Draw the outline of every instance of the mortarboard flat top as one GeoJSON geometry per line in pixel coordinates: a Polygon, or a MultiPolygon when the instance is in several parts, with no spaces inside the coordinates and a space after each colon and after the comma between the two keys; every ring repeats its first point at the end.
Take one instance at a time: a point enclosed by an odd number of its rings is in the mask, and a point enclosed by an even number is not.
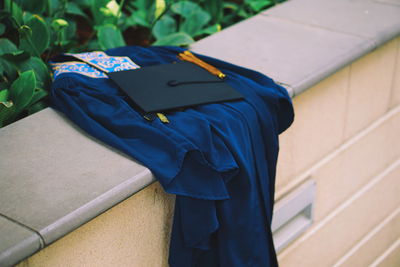
{"type": "Polygon", "coordinates": [[[175,63],[144,67],[137,69],[106,73],[131,99],[134,103],[146,113],[158,112],[197,105],[243,99],[242,95],[223,80],[193,63],[183,61],[175,63]]]}

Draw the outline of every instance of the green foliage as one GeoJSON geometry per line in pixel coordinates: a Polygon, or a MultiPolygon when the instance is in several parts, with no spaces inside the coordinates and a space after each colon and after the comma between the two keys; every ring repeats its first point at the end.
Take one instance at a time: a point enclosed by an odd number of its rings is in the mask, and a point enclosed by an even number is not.
{"type": "Polygon", "coordinates": [[[187,45],[195,41],[193,40],[204,34],[212,34],[211,30],[215,29],[215,33],[219,29],[218,27],[210,28],[206,32],[205,30],[209,25],[211,18],[210,14],[205,11],[199,4],[191,1],[178,1],[169,6],[166,10],[165,14],[158,20],[154,24],[152,31],[153,36],[157,39],[154,45],[179,45],[177,46],[187,45]]]}
{"type": "Polygon", "coordinates": [[[37,87],[42,89],[44,88],[48,88],[50,80],[50,74],[46,65],[40,58],[36,57],[30,57],[25,60],[15,62],[16,66],[19,70],[19,71],[24,72],[29,70],[33,70],[36,79],[37,85],[37,87]]]}
{"type": "Polygon", "coordinates": [[[223,2],[225,1],[206,0],[204,2],[204,7],[205,11],[209,13],[212,19],[212,23],[220,23],[223,16],[223,2]]]}
{"type": "Polygon", "coordinates": [[[2,9],[0,13],[0,127],[7,125],[15,120],[38,111],[47,106],[47,98],[51,80],[51,72],[48,65],[49,59],[54,55],[65,52],[79,52],[112,48],[129,44],[186,46],[199,39],[219,31],[223,28],[255,14],[266,8],[275,4],[279,0],[3,0],[1,5],[2,9]]]}
{"type": "Polygon", "coordinates": [[[183,32],[177,32],[168,35],[158,40],[153,44],[156,45],[172,45],[176,46],[181,45],[188,45],[194,42],[194,41],[187,33],[183,32]]]}
{"type": "Polygon", "coordinates": [[[6,54],[10,54],[14,52],[18,51],[18,50],[14,44],[9,40],[7,39],[2,39],[4,38],[0,39],[0,56],[2,56],[6,54]]]}
{"type": "Polygon", "coordinates": [[[21,73],[17,79],[11,84],[9,91],[9,96],[15,106],[15,111],[16,115],[29,105],[33,97],[34,92],[36,85],[36,80],[34,72],[30,70],[21,73]]]}
{"type": "Polygon", "coordinates": [[[19,0],[15,1],[22,9],[31,13],[40,13],[44,11],[46,7],[47,1],[45,0],[34,0],[36,1],[28,0],[19,0]]]}
{"type": "Polygon", "coordinates": [[[79,6],[77,3],[73,2],[67,2],[66,5],[66,13],[72,15],[80,16],[86,18],[87,18],[87,16],[79,6]]]}
{"type": "Polygon", "coordinates": [[[120,31],[115,25],[111,24],[106,24],[97,27],[99,43],[100,46],[103,50],[121,46],[124,46],[125,44],[124,40],[120,31]]]}
{"type": "MultiPolygon", "coordinates": [[[[274,5],[282,0],[213,0],[183,0],[179,1],[174,1],[166,2],[166,7],[163,15],[155,19],[149,16],[145,17],[140,15],[140,19],[132,17],[137,14],[132,12],[131,20],[136,20],[139,25],[151,28],[152,35],[156,40],[154,44],[186,45],[191,43],[187,37],[190,36],[192,40],[197,40],[211,34],[218,32],[221,28],[229,26],[241,20],[254,15],[260,12],[264,9],[274,5]]],[[[140,14],[146,14],[145,11],[140,11],[140,14]]],[[[145,8],[141,4],[140,8],[145,8]]],[[[147,10],[150,7],[146,6],[147,10]]]]}
{"type": "Polygon", "coordinates": [[[176,20],[171,16],[169,15],[164,15],[160,20],[159,19],[155,25],[154,24],[153,33],[154,37],[158,40],[176,32],[177,26],[176,20]]]}
{"type": "Polygon", "coordinates": [[[42,12],[46,9],[46,4],[39,6],[35,5],[45,3],[48,1],[39,1],[32,5],[32,1],[7,1],[4,3],[5,7],[0,16],[1,24],[5,28],[1,31],[0,46],[0,119],[0,127],[12,122],[20,118],[29,113],[33,105],[40,103],[45,107],[45,99],[48,93],[48,88],[50,84],[50,73],[47,66],[41,57],[50,47],[50,32],[49,27],[43,17],[39,15],[30,13],[31,12],[42,12]]]}
{"type": "Polygon", "coordinates": [[[49,29],[45,22],[39,15],[34,15],[28,19],[25,24],[19,29],[26,28],[26,32],[20,34],[20,42],[19,47],[20,49],[28,52],[32,55],[39,57],[49,46],[50,38],[49,29]]]}
{"type": "Polygon", "coordinates": [[[260,12],[265,9],[273,6],[286,0],[243,0],[241,1],[223,1],[223,7],[225,15],[221,20],[221,24],[225,27],[233,24],[239,21],[250,17],[260,12]]]}
{"type": "Polygon", "coordinates": [[[36,83],[35,72],[32,70],[27,70],[29,71],[22,72],[16,80],[12,82],[10,88],[2,90],[0,96],[0,127],[8,123],[18,117],[24,109],[28,108],[34,104],[38,102],[47,95],[47,92],[42,89],[36,89],[36,83]]]}

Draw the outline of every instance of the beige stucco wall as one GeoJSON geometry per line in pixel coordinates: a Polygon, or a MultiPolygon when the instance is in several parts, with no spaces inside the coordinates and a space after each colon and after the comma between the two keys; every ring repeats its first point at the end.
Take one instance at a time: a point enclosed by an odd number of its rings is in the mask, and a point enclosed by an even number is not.
{"type": "Polygon", "coordinates": [[[279,261],[282,267],[301,266],[367,266],[374,262],[380,266],[400,266],[400,255],[393,252],[400,250],[400,123],[400,38],[391,41],[316,85],[294,99],[296,118],[294,125],[281,136],[281,151],[278,166],[277,201],[306,180],[312,179],[316,181],[316,196],[314,224],[308,231],[279,254],[279,261]]]}
{"type": "MultiPolygon", "coordinates": [[[[281,136],[281,151],[278,165],[277,192],[276,199],[280,199],[307,180],[314,179],[317,183],[315,211],[315,222],[309,230],[279,254],[280,265],[284,267],[296,266],[365,266],[372,263],[382,266],[400,266],[400,196],[400,110],[400,38],[397,38],[334,74],[295,98],[296,120],[292,127],[281,136]]],[[[166,266],[169,235],[173,210],[173,197],[165,194],[158,184],[153,184],[23,262],[18,266],[139,266],[166,266]]]]}
{"type": "Polygon", "coordinates": [[[154,183],[76,230],[19,264],[18,267],[67,267],[112,266],[157,267],[168,266],[167,259],[170,232],[172,220],[174,197],[166,194],[158,183],[154,183]]]}

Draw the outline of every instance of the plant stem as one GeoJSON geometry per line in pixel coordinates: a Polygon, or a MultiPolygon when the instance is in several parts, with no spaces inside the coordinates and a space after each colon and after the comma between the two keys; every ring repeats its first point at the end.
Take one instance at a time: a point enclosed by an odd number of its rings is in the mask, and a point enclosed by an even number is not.
{"type": "Polygon", "coordinates": [[[167,3],[166,7],[162,13],[156,18],[152,21],[150,28],[150,35],[151,35],[153,28],[157,22],[158,21],[168,12],[172,4],[171,3],[167,3]]]}
{"type": "Polygon", "coordinates": [[[122,12],[122,8],[125,2],[125,0],[121,0],[121,3],[120,3],[116,18],[116,27],[118,23],[118,20],[122,12]]]}

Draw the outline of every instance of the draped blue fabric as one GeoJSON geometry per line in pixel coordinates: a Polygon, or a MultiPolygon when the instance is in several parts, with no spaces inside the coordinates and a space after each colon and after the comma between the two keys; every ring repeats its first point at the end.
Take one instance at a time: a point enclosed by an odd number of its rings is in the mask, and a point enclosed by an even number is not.
{"type": "MultiPolygon", "coordinates": [[[[257,72],[209,57],[197,55],[201,59],[218,68],[227,75],[226,81],[244,96],[245,100],[198,106],[181,111],[167,113],[170,123],[166,124],[157,119],[148,121],[135,109],[128,98],[108,78],[93,78],[74,72],[61,74],[56,77],[52,86],[51,97],[55,108],[61,111],[88,133],[102,141],[124,152],[149,168],[167,192],[176,195],[175,213],[171,237],[169,263],[173,267],[188,267],[192,266],[209,267],[277,266],[277,262],[270,227],[272,217],[276,163],[279,148],[278,135],[290,126],[294,117],[292,104],[286,90],[264,75],[257,72]]],[[[104,51],[110,56],[126,56],[142,67],[178,61],[177,54],[184,49],[175,47],[153,47],[147,48],[131,46],[104,51]]]]}

